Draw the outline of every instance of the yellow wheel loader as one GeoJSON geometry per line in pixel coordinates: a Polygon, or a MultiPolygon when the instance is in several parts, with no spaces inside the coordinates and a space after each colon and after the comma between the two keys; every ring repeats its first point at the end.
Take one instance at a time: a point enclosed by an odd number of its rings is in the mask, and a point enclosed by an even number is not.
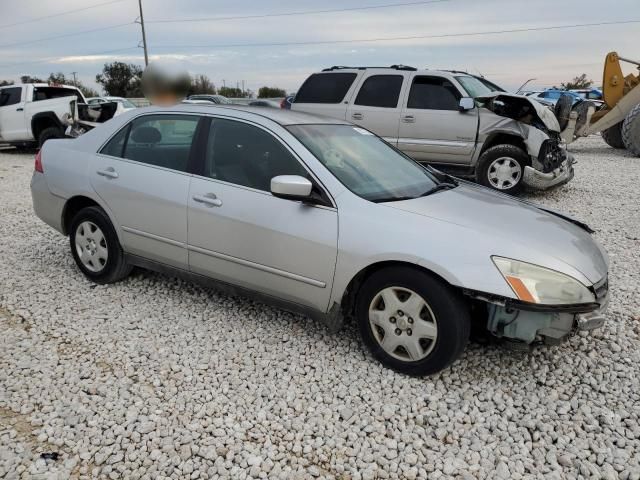
{"type": "Polygon", "coordinates": [[[596,111],[595,107],[590,106],[585,113],[586,117],[582,122],[578,121],[578,113],[572,113],[572,120],[567,130],[563,132],[563,138],[568,141],[595,133],[600,132],[606,143],[615,148],[625,148],[640,158],[640,62],[619,56],[616,52],[611,52],[606,55],[603,77],[603,95],[604,107],[596,111]],[[633,64],[638,70],[638,74],[623,75],[621,62],[633,64]]]}

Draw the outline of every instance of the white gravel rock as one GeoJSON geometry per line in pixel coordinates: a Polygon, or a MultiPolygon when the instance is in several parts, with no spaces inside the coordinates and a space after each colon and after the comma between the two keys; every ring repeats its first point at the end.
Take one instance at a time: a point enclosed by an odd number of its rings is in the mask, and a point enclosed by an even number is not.
{"type": "Polygon", "coordinates": [[[353,326],[334,336],[309,319],[240,298],[223,295],[189,283],[140,270],[117,285],[95,286],[83,278],[73,263],[66,240],[34,216],[28,189],[34,155],[0,150],[0,452],[0,478],[149,479],[153,478],[412,479],[575,478],[640,479],[640,159],[609,148],[596,136],[570,146],[578,161],[575,180],[552,192],[527,194],[525,198],[566,212],[588,223],[610,254],[612,295],[607,324],[600,331],[575,336],[566,344],[521,355],[490,345],[471,343],[461,360],[446,371],[424,380],[406,377],[384,369],[363,350],[353,326]]]}

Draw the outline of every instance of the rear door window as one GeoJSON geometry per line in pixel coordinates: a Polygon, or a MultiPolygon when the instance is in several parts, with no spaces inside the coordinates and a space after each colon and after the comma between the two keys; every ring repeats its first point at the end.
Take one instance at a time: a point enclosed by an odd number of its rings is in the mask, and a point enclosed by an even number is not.
{"type": "Polygon", "coordinates": [[[147,115],[135,119],[111,139],[103,148],[100,153],[136,161],[150,165],[164,167],[183,172],[187,172],[192,143],[200,117],[184,115],[147,115]]]}
{"type": "Polygon", "coordinates": [[[337,72],[335,73],[323,73],[311,75],[304,83],[296,95],[295,99],[295,103],[321,103],[330,104],[341,103],[357,76],[356,73],[337,72]]]}
{"type": "Polygon", "coordinates": [[[377,107],[386,108],[396,108],[397,106],[404,77],[401,75],[374,75],[367,78],[362,85],[355,100],[356,105],[377,107]]]}
{"type": "Polygon", "coordinates": [[[22,87],[12,87],[8,88],[0,89],[0,107],[14,105],[20,103],[21,97],[22,87]]]}
{"type": "Polygon", "coordinates": [[[413,82],[408,99],[407,108],[420,109],[445,110],[459,110],[459,101],[462,96],[455,86],[447,79],[440,77],[436,77],[416,76],[413,82]]]}

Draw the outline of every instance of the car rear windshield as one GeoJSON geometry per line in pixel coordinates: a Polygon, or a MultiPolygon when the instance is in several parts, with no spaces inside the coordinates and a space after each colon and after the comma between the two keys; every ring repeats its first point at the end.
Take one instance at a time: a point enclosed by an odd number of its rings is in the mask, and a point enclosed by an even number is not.
{"type": "Polygon", "coordinates": [[[438,184],[437,179],[423,167],[404,155],[370,132],[359,127],[348,125],[325,125],[301,125],[289,126],[288,130],[342,183],[352,192],[369,201],[379,202],[405,200],[421,196],[428,192],[438,184]]]}
{"type": "Polygon", "coordinates": [[[78,91],[74,89],[70,88],[56,87],[35,87],[33,94],[33,101],[39,101],[46,100],[63,97],[72,96],[76,96],[79,101],[83,101],[78,91]]]}
{"type": "Polygon", "coordinates": [[[296,95],[294,103],[325,103],[329,104],[342,102],[351,85],[352,85],[357,75],[356,73],[324,73],[311,75],[304,83],[296,95]]]}

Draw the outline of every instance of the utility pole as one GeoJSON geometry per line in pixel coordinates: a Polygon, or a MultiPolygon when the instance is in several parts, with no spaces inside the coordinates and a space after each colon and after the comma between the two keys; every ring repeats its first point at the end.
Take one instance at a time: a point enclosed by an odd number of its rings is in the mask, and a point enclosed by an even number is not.
{"type": "Polygon", "coordinates": [[[144,21],[142,5],[142,0],[138,0],[139,6],[139,10],[140,16],[139,14],[141,28],[142,32],[142,37],[144,53],[145,62],[145,66],[148,66],[148,54],[146,37],[144,21]]]}
{"type": "Polygon", "coordinates": [[[71,72],[73,76],[74,80],[74,86],[77,87],[77,72],[73,71],[75,72],[71,72]]]}

